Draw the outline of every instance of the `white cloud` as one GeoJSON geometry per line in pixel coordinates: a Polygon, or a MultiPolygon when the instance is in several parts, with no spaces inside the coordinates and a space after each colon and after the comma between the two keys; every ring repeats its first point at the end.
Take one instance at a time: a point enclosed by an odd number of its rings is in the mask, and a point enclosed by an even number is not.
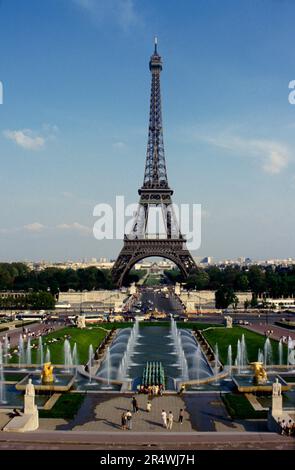
{"type": "Polygon", "coordinates": [[[134,0],[72,0],[74,4],[87,13],[90,17],[93,20],[99,25],[105,22],[111,21],[117,23],[118,26],[124,30],[127,30],[139,22],[139,17],[135,9],[134,0]]]}
{"type": "Polygon", "coordinates": [[[121,141],[116,141],[118,142],[115,142],[112,144],[113,148],[118,149],[122,149],[126,148],[126,144],[125,143],[121,141]]]}
{"type": "Polygon", "coordinates": [[[41,136],[36,135],[29,129],[25,129],[23,130],[6,130],[2,133],[6,138],[15,142],[19,146],[25,149],[32,150],[38,150],[44,147],[45,143],[45,139],[41,136]]]}
{"type": "Polygon", "coordinates": [[[55,138],[56,133],[57,135],[58,129],[56,125],[43,124],[41,132],[37,132],[30,129],[14,130],[4,130],[3,133],[4,137],[14,142],[19,146],[27,150],[31,150],[36,151],[40,150],[45,147],[46,142],[55,138]]]}
{"type": "Polygon", "coordinates": [[[287,167],[291,159],[290,151],[287,146],[277,141],[273,140],[255,139],[243,138],[239,136],[226,133],[217,133],[213,136],[206,135],[202,135],[197,132],[193,135],[199,140],[202,140],[215,146],[243,155],[258,159],[263,171],[269,174],[278,174],[287,167]]]}
{"type": "Polygon", "coordinates": [[[66,223],[54,226],[46,226],[39,222],[33,222],[35,223],[30,223],[22,226],[10,228],[0,228],[0,234],[4,235],[25,232],[27,233],[38,234],[45,231],[64,231],[80,233],[82,235],[87,235],[92,234],[92,229],[88,227],[77,222],[72,223],[68,224],[66,223]]]}
{"type": "Polygon", "coordinates": [[[30,232],[39,232],[43,231],[46,227],[42,224],[38,222],[33,223],[29,224],[23,226],[24,229],[30,232]]]}
{"type": "Polygon", "coordinates": [[[91,229],[88,227],[77,222],[75,222],[71,224],[61,224],[56,226],[56,228],[62,230],[66,230],[74,232],[79,232],[86,235],[92,233],[92,229],[91,229]]]}

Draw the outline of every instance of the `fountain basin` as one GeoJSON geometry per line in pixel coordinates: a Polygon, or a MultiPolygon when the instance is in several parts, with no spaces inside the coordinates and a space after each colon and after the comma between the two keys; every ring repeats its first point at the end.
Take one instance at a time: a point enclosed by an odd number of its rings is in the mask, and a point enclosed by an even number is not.
{"type": "MultiPolygon", "coordinates": [[[[23,408],[24,402],[24,396],[22,392],[15,389],[15,385],[11,384],[6,384],[5,393],[5,401],[3,402],[0,401],[0,409],[23,408]]],[[[38,409],[43,409],[45,405],[48,401],[50,399],[49,395],[36,394],[35,401],[36,406],[37,405],[38,409]]]]}
{"type": "Polygon", "coordinates": [[[65,392],[69,390],[73,385],[75,381],[75,376],[71,374],[55,374],[54,378],[54,382],[50,383],[42,383],[41,379],[39,374],[28,374],[19,382],[15,386],[16,390],[20,390],[24,391],[28,383],[29,379],[31,379],[36,391],[46,391],[61,392],[65,392]]]}
{"type": "Polygon", "coordinates": [[[266,382],[262,384],[255,384],[253,381],[253,374],[245,374],[241,375],[233,375],[232,379],[237,388],[239,392],[247,393],[258,392],[272,392],[272,386],[275,382],[277,377],[281,387],[282,391],[289,391],[291,387],[287,383],[281,376],[274,374],[269,374],[266,382]]]}

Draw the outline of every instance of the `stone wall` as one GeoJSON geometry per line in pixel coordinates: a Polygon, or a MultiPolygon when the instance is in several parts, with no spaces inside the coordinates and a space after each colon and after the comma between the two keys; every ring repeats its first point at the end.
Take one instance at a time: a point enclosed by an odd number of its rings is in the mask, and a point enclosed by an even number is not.
{"type": "MultiPolygon", "coordinates": [[[[215,291],[204,290],[202,291],[189,291],[181,290],[179,297],[181,301],[182,301],[186,308],[188,313],[200,310],[215,310],[215,291]]],[[[238,308],[244,308],[244,304],[245,300],[251,301],[252,297],[252,292],[235,292],[239,300],[238,308]]]]}
{"type": "Polygon", "coordinates": [[[98,291],[76,292],[60,292],[59,295],[58,302],[62,303],[63,302],[71,304],[71,306],[76,306],[82,303],[91,303],[95,304],[99,303],[106,308],[114,308],[116,311],[120,311],[128,297],[128,292],[114,291],[100,290],[98,291]]]}

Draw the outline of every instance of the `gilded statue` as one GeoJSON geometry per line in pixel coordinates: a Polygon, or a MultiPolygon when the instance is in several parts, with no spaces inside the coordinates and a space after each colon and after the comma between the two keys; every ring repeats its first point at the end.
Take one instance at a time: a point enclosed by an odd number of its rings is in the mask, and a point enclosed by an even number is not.
{"type": "Polygon", "coordinates": [[[52,383],[54,380],[53,371],[53,367],[51,364],[51,362],[46,362],[48,363],[44,363],[43,368],[41,375],[42,382],[45,383],[52,383]]]}
{"type": "Polygon", "coordinates": [[[266,371],[263,366],[263,362],[257,362],[252,362],[251,365],[253,366],[254,374],[253,382],[256,384],[263,384],[267,382],[267,375],[266,371]]]}

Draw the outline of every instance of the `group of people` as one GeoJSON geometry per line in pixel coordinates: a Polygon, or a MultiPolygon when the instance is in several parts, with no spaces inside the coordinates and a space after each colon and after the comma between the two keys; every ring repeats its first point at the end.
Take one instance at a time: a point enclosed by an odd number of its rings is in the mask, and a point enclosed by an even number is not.
{"type": "Polygon", "coordinates": [[[271,337],[273,335],[274,331],[272,330],[266,330],[265,333],[265,337],[271,337]]]}
{"type": "Polygon", "coordinates": [[[288,421],[279,419],[278,422],[278,423],[280,427],[280,433],[281,435],[290,436],[295,436],[295,422],[290,419],[288,421]]]}
{"type": "MultiPolygon", "coordinates": [[[[167,412],[163,409],[161,413],[162,420],[163,424],[163,427],[167,429],[168,430],[172,430],[173,425],[174,421],[174,416],[171,410],[167,415],[167,412]]],[[[184,414],[184,410],[181,408],[179,412],[178,423],[183,424],[184,414]]]]}
{"type": "Polygon", "coordinates": [[[284,335],[280,337],[280,342],[281,340],[284,344],[288,344],[291,340],[292,342],[292,340],[291,336],[286,336],[284,335]]]}
{"type": "Polygon", "coordinates": [[[139,391],[141,393],[147,394],[150,396],[162,396],[163,394],[164,388],[162,384],[158,385],[151,385],[147,386],[143,385],[140,386],[139,391]]]}
{"type": "MultiPolygon", "coordinates": [[[[127,430],[132,430],[132,420],[133,416],[130,410],[127,410],[123,412],[121,416],[121,428],[124,430],[129,429],[127,430]]],[[[139,407],[138,402],[135,396],[133,396],[131,401],[133,413],[136,413],[136,415],[139,411],[139,407]]]]}
{"type": "MultiPolygon", "coordinates": [[[[131,402],[132,408],[132,412],[129,410],[123,411],[121,418],[121,428],[124,430],[132,430],[132,426],[133,414],[137,414],[139,411],[139,407],[138,402],[135,396],[133,396],[131,402]]],[[[163,408],[161,414],[163,427],[168,430],[172,430],[173,424],[175,422],[173,413],[170,411],[167,413],[163,408]]],[[[184,416],[184,409],[181,408],[179,412],[178,423],[183,424],[184,416]]],[[[152,408],[152,403],[149,399],[146,404],[146,412],[150,413],[152,408]]]]}

